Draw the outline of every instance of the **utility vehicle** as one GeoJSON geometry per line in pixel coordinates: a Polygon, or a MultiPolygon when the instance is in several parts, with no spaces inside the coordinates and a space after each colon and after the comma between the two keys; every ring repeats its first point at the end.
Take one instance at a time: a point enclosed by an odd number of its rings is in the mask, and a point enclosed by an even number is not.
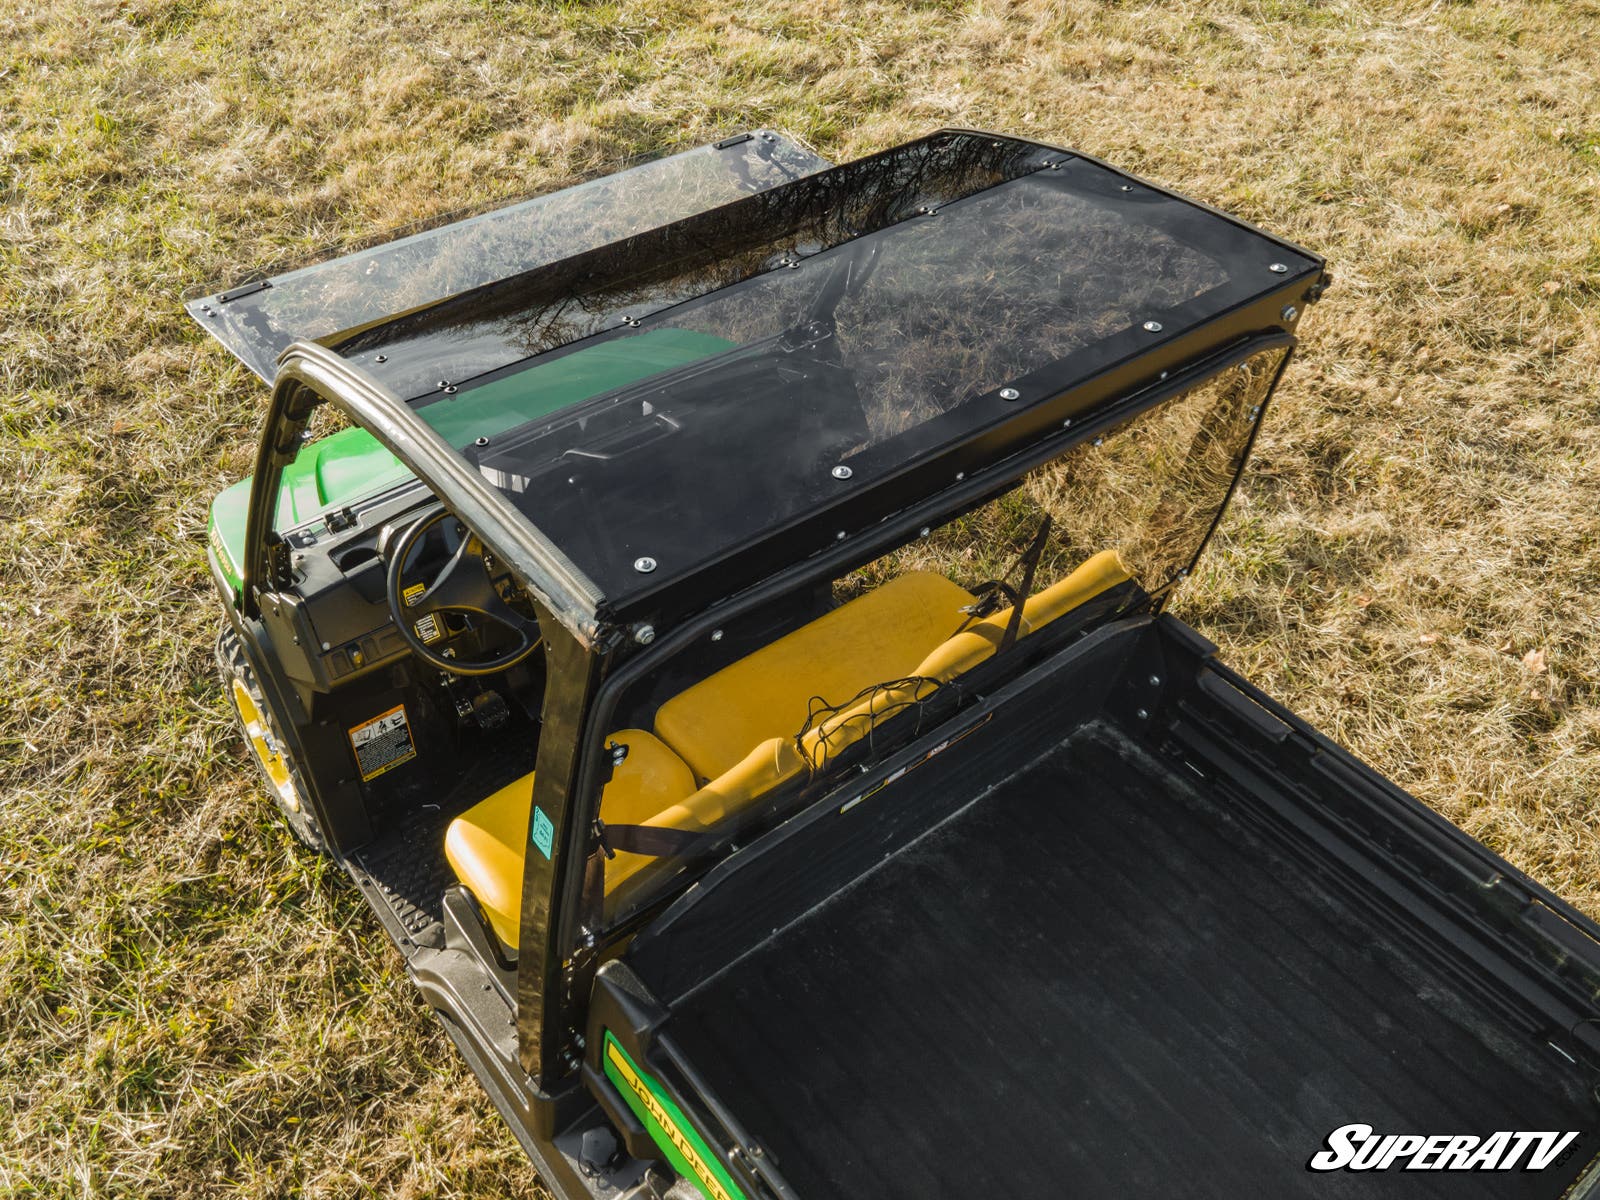
{"type": "Polygon", "coordinates": [[[1588,1196],[1600,1181],[1600,929],[1224,666],[1204,638],[1164,610],[1221,517],[1326,270],[1315,254],[1083,155],[992,133],[948,130],[836,167],[779,133],[759,131],[191,302],[190,312],[273,387],[254,476],[216,499],[209,556],[226,613],[218,657],[248,742],[291,829],[345,870],[551,1190],[562,1197],[1301,1196],[1588,1196]],[[1354,1150],[1356,1171],[1312,1169],[1354,1150]],[[1530,1152],[1470,1159],[1488,1143],[1530,1152]]]}

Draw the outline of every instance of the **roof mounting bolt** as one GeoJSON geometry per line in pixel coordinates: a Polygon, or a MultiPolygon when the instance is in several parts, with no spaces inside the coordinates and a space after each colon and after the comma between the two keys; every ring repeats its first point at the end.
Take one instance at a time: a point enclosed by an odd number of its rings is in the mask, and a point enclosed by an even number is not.
{"type": "Polygon", "coordinates": [[[478,447],[487,447],[490,443],[490,439],[485,436],[480,436],[474,440],[474,445],[478,447]]]}
{"type": "Polygon", "coordinates": [[[1141,720],[1147,720],[1150,714],[1147,709],[1141,708],[1136,711],[1136,717],[1141,720]]]}
{"type": "Polygon", "coordinates": [[[716,629],[711,634],[709,639],[713,642],[720,642],[724,636],[724,630],[720,629],[716,629]]]}
{"type": "Polygon", "coordinates": [[[1062,424],[1062,428],[1070,428],[1073,423],[1073,419],[1069,417],[1063,420],[1062,424]]]}
{"type": "Polygon", "coordinates": [[[220,311],[214,310],[210,311],[208,315],[213,319],[220,319],[221,314],[220,311]]]}
{"type": "Polygon", "coordinates": [[[331,643],[327,641],[323,641],[321,644],[321,651],[326,652],[332,650],[331,643]]]}
{"type": "Polygon", "coordinates": [[[1289,269],[1288,266],[1280,262],[1273,262],[1268,268],[1272,273],[1281,274],[1287,273],[1289,269]]]}
{"type": "Polygon", "coordinates": [[[387,362],[388,358],[387,355],[379,354],[374,357],[374,363],[381,364],[387,362]]]}
{"type": "Polygon", "coordinates": [[[634,631],[634,640],[641,645],[649,645],[655,640],[656,632],[651,624],[646,623],[636,627],[634,631]]]}
{"type": "Polygon", "coordinates": [[[1299,313],[1297,307],[1291,304],[1284,307],[1281,312],[1281,318],[1286,322],[1293,322],[1298,317],[1299,313]]]}
{"type": "Polygon", "coordinates": [[[966,476],[966,472],[958,472],[955,477],[955,481],[959,482],[964,480],[966,476]]]}
{"type": "Polygon", "coordinates": [[[1161,371],[1158,378],[1163,381],[1169,377],[1170,373],[1169,371],[1161,371]]]}
{"type": "Polygon", "coordinates": [[[789,260],[784,265],[791,269],[796,269],[800,266],[800,262],[797,260],[789,260]]]}
{"type": "Polygon", "coordinates": [[[1093,444],[1095,447],[1099,447],[1103,445],[1104,441],[1104,437],[1095,437],[1093,444]]]}
{"type": "Polygon", "coordinates": [[[1127,193],[1134,191],[1134,187],[1128,184],[1120,185],[1120,191],[1127,193]]]}
{"type": "Polygon", "coordinates": [[[1020,393],[1017,388],[1009,387],[1000,388],[998,395],[1002,400],[1013,401],[1020,399],[1020,393]]]}
{"type": "Polygon", "coordinates": [[[847,535],[846,531],[842,530],[836,531],[836,540],[841,541],[846,539],[847,535]]]}
{"type": "Polygon", "coordinates": [[[854,473],[852,468],[846,465],[840,464],[832,468],[831,474],[834,479],[843,481],[852,478],[854,473]]]}
{"type": "Polygon", "coordinates": [[[1159,321],[1150,320],[1143,323],[1142,327],[1145,331],[1153,333],[1158,333],[1162,331],[1164,327],[1159,321]]]}
{"type": "Polygon", "coordinates": [[[1248,418],[1249,420],[1253,421],[1258,417],[1261,410],[1259,406],[1255,406],[1249,411],[1248,418]]]}
{"type": "Polygon", "coordinates": [[[1186,578],[1189,574],[1189,568],[1183,568],[1178,571],[1178,578],[1186,578]]]}
{"type": "Polygon", "coordinates": [[[450,387],[452,382],[447,379],[440,379],[437,384],[438,388],[443,389],[450,387]]]}
{"type": "Polygon", "coordinates": [[[658,565],[657,560],[649,556],[642,556],[635,559],[633,566],[636,572],[643,574],[647,574],[656,570],[658,565]]]}
{"type": "Polygon", "coordinates": [[[446,394],[456,394],[458,390],[457,386],[453,385],[446,386],[443,390],[446,394]]]}
{"type": "Polygon", "coordinates": [[[1154,687],[1159,687],[1162,681],[1159,675],[1152,674],[1148,680],[1149,684],[1154,687]]]}
{"type": "Polygon", "coordinates": [[[919,537],[924,538],[928,538],[931,534],[931,530],[929,526],[924,526],[919,529],[919,537]]]}

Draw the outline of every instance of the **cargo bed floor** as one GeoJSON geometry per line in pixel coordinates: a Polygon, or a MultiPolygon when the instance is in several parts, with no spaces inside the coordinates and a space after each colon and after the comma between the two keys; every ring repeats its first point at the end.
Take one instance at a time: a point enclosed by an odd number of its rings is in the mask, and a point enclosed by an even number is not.
{"type": "Polygon", "coordinates": [[[1445,978],[1210,800],[1110,728],[1090,726],[672,1005],[676,1041],[803,1198],[990,1196],[1002,1180],[1006,1197],[1183,1197],[1560,1196],[1597,1152],[1596,1110],[1578,1078],[1534,1035],[1518,1037],[1445,978]],[[1354,1121],[1387,1133],[1491,1133],[1497,1130],[1583,1130],[1560,1166],[1539,1173],[1308,1173],[1306,1163],[1332,1129],[1354,1121]]]}

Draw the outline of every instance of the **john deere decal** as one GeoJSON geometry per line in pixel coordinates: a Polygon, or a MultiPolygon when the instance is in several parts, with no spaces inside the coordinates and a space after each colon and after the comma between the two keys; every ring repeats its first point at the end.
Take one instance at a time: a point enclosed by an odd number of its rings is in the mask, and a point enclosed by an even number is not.
{"type": "Polygon", "coordinates": [[[604,1072],[618,1089],[629,1106],[642,1121],[678,1173],[696,1184],[707,1200],[745,1200],[744,1196],[708,1145],[691,1126],[681,1111],[648,1076],[640,1072],[608,1031],[605,1038],[604,1072]]]}

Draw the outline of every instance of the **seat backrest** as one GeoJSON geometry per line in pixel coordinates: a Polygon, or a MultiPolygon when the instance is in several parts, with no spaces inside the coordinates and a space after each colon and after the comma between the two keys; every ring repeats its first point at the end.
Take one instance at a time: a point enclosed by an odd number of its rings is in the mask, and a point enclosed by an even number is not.
{"type": "Polygon", "coordinates": [[[873,683],[910,676],[930,651],[949,637],[964,621],[960,608],[973,602],[973,594],[941,575],[917,570],[903,574],[735,662],[660,705],[654,720],[655,733],[685,760],[701,781],[714,780],[736,766],[758,745],[773,737],[793,737],[806,721],[814,696],[832,704],[848,703],[873,683]]]}

